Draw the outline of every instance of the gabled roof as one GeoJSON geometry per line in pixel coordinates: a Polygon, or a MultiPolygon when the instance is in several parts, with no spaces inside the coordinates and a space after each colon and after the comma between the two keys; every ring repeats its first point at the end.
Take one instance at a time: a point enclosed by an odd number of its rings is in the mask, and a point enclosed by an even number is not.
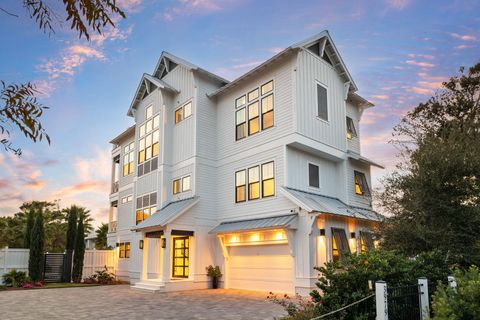
{"type": "Polygon", "coordinates": [[[379,167],[377,168],[385,169],[385,167],[384,166],[373,161],[357,153],[350,150],[348,150],[347,153],[348,158],[364,163],[369,165],[379,167]]]}
{"type": "Polygon", "coordinates": [[[283,194],[293,202],[303,209],[311,213],[319,213],[332,214],[341,216],[373,221],[381,221],[382,216],[370,209],[357,207],[348,205],[336,198],[317,194],[308,192],[286,187],[282,187],[283,194]]]}
{"type": "Polygon", "coordinates": [[[225,84],[229,83],[229,81],[200,67],[185,60],[165,51],[163,51],[160,57],[154,70],[153,74],[156,78],[160,79],[162,78],[164,69],[166,69],[168,73],[171,71],[170,68],[172,61],[176,65],[181,65],[190,70],[195,71],[204,75],[221,83],[225,84]]]}
{"type": "Polygon", "coordinates": [[[214,97],[225,92],[229,89],[237,85],[249,77],[257,73],[274,62],[296,51],[307,48],[316,43],[321,43],[321,50],[325,50],[332,61],[332,65],[339,74],[340,76],[344,77],[345,81],[350,83],[350,91],[354,92],[358,90],[356,85],[331,38],[329,32],[325,30],[309,38],[290,46],[266,61],[248,72],[210,94],[209,97],[214,97]]]}
{"type": "Polygon", "coordinates": [[[169,203],[148,218],[137,225],[133,230],[137,231],[142,230],[151,229],[157,227],[162,227],[171,222],[177,218],[192,207],[199,201],[199,197],[192,197],[190,198],[184,199],[172,202],[169,203]]]}
{"type": "Polygon", "coordinates": [[[179,91],[171,86],[165,82],[148,74],[144,73],[137,88],[134,98],[131,104],[127,113],[128,116],[133,116],[132,110],[136,108],[137,104],[142,100],[146,92],[150,93],[152,90],[151,84],[157,88],[163,89],[172,93],[179,93],[179,91]]]}
{"type": "Polygon", "coordinates": [[[243,220],[228,222],[224,222],[219,225],[210,231],[209,233],[222,233],[237,232],[251,230],[259,230],[281,228],[285,228],[296,229],[297,214],[290,214],[286,215],[264,218],[243,220]]]}
{"type": "Polygon", "coordinates": [[[134,134],[135,130],[135,125],[132,125],[124,131],[111,140],[109,143],[114,144],[118,144],[125,138],[134,134]]]}

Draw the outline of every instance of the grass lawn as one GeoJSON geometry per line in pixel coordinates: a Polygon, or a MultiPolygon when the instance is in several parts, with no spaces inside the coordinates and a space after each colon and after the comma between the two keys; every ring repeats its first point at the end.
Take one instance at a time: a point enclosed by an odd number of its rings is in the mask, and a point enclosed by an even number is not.
{"type": "Polygon", "coordinates": [[[75,283],[48,283],[41,287],[33,287],[36,289],[40,289],[59,288],[63,288],[80,287],[99,286],[99,284],[93,284],[75,283]]]}

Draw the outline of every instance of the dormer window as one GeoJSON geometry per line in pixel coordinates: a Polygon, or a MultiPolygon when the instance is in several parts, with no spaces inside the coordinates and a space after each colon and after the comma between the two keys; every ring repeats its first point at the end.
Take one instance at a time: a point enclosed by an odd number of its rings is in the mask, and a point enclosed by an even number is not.
{"type": "Polygon", "coordinates": [[[351,140],[353,137],[357,137],[357,134],[354,123],[352,118],[348,117],[346,117],[347,135],[347,139],[351,140]]]}

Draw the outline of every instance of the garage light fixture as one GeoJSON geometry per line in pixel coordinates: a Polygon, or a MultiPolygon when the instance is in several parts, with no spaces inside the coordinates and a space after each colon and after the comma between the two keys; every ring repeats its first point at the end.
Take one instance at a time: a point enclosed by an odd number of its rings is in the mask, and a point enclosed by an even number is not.
{"type": "Polygon", "coordinates": [[[320,236],[325,236],[326,234],[326,233],[325,229],[319,229],[320,233],[320,236]]]}

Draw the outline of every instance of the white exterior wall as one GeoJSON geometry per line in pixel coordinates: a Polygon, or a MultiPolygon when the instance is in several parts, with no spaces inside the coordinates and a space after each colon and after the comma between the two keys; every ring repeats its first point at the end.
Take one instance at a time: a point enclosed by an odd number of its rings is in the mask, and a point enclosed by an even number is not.
{"type": "MultiPolygon", "coordinates": [[[[344,82],[332,67],[320,58],[302,49],[296,54],[288,55],[267,68],[239,83],[212,99],[207,96],[219,88],[218,81],[179,65],[161,79],[181,93],[175,94],[162,89],[157,89],[137,105],[135,113],[136,131],[135,174],[121,179],[125,181],[119,193],[118,232],[109,236],[109,242],[131,242],[131,259],[119,259],[119,269],[135,283],[141,276],[144,252],[138,248],[144,233],[130,231],[135,225],[135,206],[137,196],[157,191],[157,209],[171,202],[196,196],[200,198],[198,203],[166,226],[165,231],[178,230],[194,231],[190,257],[190,278],[195,288],[206,287],[205,265],[220,264],[224,272],[229,268],[224,263],[223,253],[216,237],[207,233],[220,222],[299,213],[298,229],[289,237],[296,291],[306,293],[313,287],[317,276],[312,267],[329,259],[328,231],[324,255],[319,254],[319,222],[313,216],[300,209],[279,191],[284,186],[337,198],[352,205],[370,207],[370,200],[355,195],[353,180],[353,169],[364,172],[370,182],[369,166],[359,165],[347,159],[346,150],[361,151],[357,137],[348,142],[346,136],[346,114],[354,120],[359,135],[360,110],[346,101],[344,82]],[[271,80],[274,80],[274,126],[239,141],[235,141],[235,99],[271,80]],[[275,170],[275,196],[235,204],[235,172],[274,160],[275,170]],[[154,114],[160,113],[160,145],[158,170],[136,178],[139,128],[145,118],[145,106],[154,105],[154,114]],[[328,87],[329,122],[317,118],[316,81],[328,87]],[[308,187],[308,163],[318,164],[320,173],[320,189],[308,187]],[[192,100],[192,116],[175,125],[174,120],[175,109],[192,100]],[[191,175],[191,190],[173,195],[173,179],[191,175]],[[121,205],[121,197],[129,193],[133,194],[133,202],[121,205]]],[[[162,261],[157,259],[148,262],[149,277],[169,278],[161,273],[171,271],[171,266],[160,268],[162,261]]],[[[324,217],[322,221],[327,230],[333,225],[346,222],[324,217]]],[[[149,256],[158,251],[158,240],[149,239],[149,256]]]]}
{"type": "Polygon", "coordinates": [[[333,67],[319,57],[306,50],[302,50],[298,53],[297,60],[296,83],[296,107],[297,131],[301,134],[309,138],[340,150],[346,150],[346,132],[345,89],[344,82],[333,68],[333,67]],[[328,122],[318,118],[317,91],[317,82],[321,84],[327,88],[328,114],[329,121],[328,122]]]}

